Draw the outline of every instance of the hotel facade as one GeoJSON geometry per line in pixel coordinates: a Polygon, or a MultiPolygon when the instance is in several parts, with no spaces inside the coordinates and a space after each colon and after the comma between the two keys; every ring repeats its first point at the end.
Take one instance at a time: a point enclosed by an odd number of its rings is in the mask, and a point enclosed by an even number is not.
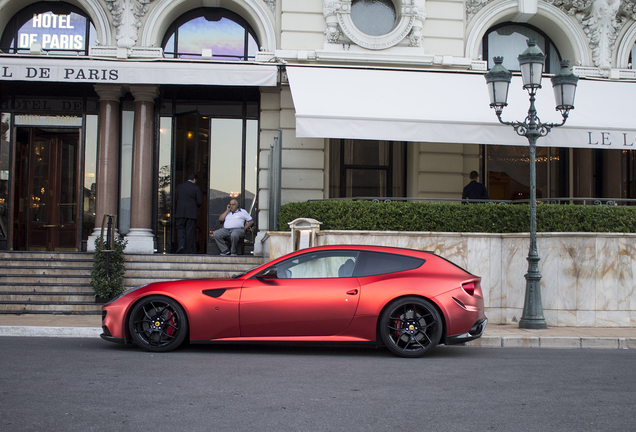
{"type": "MultiPolygon", "coordinates": [[[[1,124],[0,171],[0,251],[91,251],[108,214],[133,253],[171,253],[176,237],[172,215],[176,187],[196,171],[204,198],[198,218],[198,253],[211,253],[216,220],[232,197],[257,220],[255,251],[272,223],[276,203],[347,197],[459,199],[471,171],[478,171],[493,200],[510,201],[529,198],[528,141],[498,121],[490,104],[484,75],[493,65],[494,56],[504,56],[504,67],[518,73],[517,56],[526,49],[526,39],[533,39],[546,55],[545,78],[560,71],[562,61],[569,60],[572,71],[580,77],[575,105],[566,124],[538,141],[537,194],[539,199],[582,198],[628,203],[636,198],[636,67],[636,1],[619,0],[159,0],[81,0],[59,1],[0,0],[0,110],[1,124]]],[[[515,72],[503,120],[523,120],[527,114],[528,98],[515,72]]],[[[536,97],[541,121],[560,123],[548,79],[536,97]]]]}

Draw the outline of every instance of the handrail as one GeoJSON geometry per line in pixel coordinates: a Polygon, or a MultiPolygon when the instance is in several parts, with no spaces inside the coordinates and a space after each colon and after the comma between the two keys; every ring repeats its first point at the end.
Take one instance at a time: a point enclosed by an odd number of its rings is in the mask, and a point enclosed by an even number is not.
{"type": "Polygon", "coordinates": [[[106,263],[106,278],[109,279],[110,263],[110,253],[114,252],[115,229],[114,228],[116,221],[117,215],[112,215],[104,214],[102,221],[99,245],[99,252],[105,253],[106,263]],[[107,230],[107,235],[106,242],[104,242],[104,228],[106,224],[107,230]],[[106,247],[104,250],[104,243],[106,243],[106,247]]]}
{"type": "Polygon", "coordinates": [[[115,231],[113,227],[115,226],[117,217],[116,215],[112,215],[104,214],[103,216],[100,236],[101,240],[99,246],[99,252],[114,252],[114,239],[115,231]],[[106,249],[104,249],[104,232],[105,224],[107,227],[106,249]]]}
{"type": "MultiPolygon", "coordinates": [[[[388,197],[350,197],[346,198],[311,199],[307,202],[331,201],[368,201],[389,203],[394,202],[405,202],[444,203],[475,203],[498,204],[502,205],[511,204],[529,204],[530,199],[508,200],[463,199],[443,198],[410,198],[388,197]]],[[[611,206],[625,205],[630,206],[636,206],[636,199],[626,198],[601,198],[579,197],[560,197],[558,198],[538,198],[536,202],[540,203],[556,205],[611,206]]]]}

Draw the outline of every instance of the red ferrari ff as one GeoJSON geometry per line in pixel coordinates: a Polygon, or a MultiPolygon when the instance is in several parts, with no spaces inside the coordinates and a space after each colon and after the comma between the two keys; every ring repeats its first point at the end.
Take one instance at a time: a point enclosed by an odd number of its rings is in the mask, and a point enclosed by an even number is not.
{"type": "Polygon", "coordinates": [[[481,336],[487,323],[480,284],[481,278],[473,275],[447,260],[430,252],[387,247],[338,245],[309,248],[286,255],[233,278],[185,280],[153,283],[130,290],[102,307],[102,339],[115,342],[134,343],[143,349],[157,352],[174,350],[187,339],[192,343],[273,341],[284,342],[370,342],[385,346],[396,355],[404,357],[421,357],[440,343],[448,345],[471,341],[481,336]]]}

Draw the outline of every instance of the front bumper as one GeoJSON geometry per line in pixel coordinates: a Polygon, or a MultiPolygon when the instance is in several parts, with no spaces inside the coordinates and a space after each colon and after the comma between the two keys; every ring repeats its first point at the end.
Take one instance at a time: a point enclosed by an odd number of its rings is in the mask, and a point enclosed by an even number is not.
{"type": "Polygon", "coordinates": [[[446,337],[445,345],[452,345],[459,344],[471,341],[477,339],[481,337],[486,327],[487,321],[487,317],[476,322],[470,330],[466,333],[446,337]]]}

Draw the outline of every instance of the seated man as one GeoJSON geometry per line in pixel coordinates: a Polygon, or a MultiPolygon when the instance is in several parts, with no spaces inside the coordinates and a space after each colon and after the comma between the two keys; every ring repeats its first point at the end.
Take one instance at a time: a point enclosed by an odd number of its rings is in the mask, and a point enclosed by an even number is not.
{"type": "Polygon", "coordinates": [[[214,231],[213,237],[217,244],[220,251],[221,255],[236,255],[237,247],[239,240],[245,237],[245,231],[251,227],[254,223],[252,218],[246,210],[238,207],[238,202],[233,198],[228,205],[226,211],[219,216],[219,220],[223,223],[223,228],[214,231]],[[231,245],[231,251],[227,248],[226,241],[229,237],[231,245]]]}

